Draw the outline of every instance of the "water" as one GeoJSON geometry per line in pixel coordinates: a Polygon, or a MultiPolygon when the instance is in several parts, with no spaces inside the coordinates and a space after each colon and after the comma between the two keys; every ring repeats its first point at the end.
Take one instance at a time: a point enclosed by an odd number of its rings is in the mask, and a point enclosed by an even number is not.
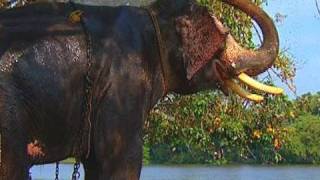
{"type": "MultiPolygon", "coordinates": [[[[143,168],[141,176],[141,180],[215,180],[213,179],[222,180],[320,180],[320,167],[314,166],[277,166],[273,167],[265,166],[235,166],[217,167],[195,166],[147,166],[143,168]]],[[[33,167],[31,171],[32,173],[33,180],[50,180],[54,179],[55,165],[37,166],[33,167]]],[[[60,180],[70,180],[71,174],[73,169],[73,165],[60,165],[60,180]]],[[[82,180],[84,174],[82,168],[81,170],[82,180]]]]}

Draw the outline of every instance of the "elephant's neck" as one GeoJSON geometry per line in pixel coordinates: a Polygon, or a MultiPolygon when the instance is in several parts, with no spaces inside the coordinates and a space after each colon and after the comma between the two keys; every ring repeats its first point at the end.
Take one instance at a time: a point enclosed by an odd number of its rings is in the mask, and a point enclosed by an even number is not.
{"type": "Polygon", "coordinates": [[[155,34],[157,37],[157,46],[159,50],[160,59],[164,82],[164,94],[165,94],[171,91],[176,91],[182,87],[183,87],[186,82],[184,67],[182,59],[182,55],[179,55],[179,39],[177,36],[175,25],[171,18],[165,17],[161,17],[160,13],[156,9],[152,12],[154,13],[153,18],[153,22],[155,29],[155,34]]]}

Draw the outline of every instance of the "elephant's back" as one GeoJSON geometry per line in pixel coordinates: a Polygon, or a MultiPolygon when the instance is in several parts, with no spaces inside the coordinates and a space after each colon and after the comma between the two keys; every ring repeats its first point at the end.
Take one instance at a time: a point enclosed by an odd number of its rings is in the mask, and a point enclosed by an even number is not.
{"type": "Polygon", "coordinates": [[[67,117],[66,113],[74,114],[74,110],[67,112],[65,107],[79,107],[71,103],[81,104],[83,93],[83,78],[87,69],[87,56],[85,39],[82,34],[75,36],[58,36],[48,37],[28,41],[24,40],[18,41],[12,41],[1,56],[0,65],[0,79],[1,85],[6,85],[1,89],[10,90],[11,96],[22,98],[25,104],[30,104],[29,108],[42,109],[36,112],[45,112],[40,119],[58,119],[63,117],[67,117]]]}
{"type": "Polygon", "coordinates": [[[12,76],[15,73],[20,73],[35,72],[41,69],[46,72],[53,71],[64,71],[71,70],[68,68],[76,67],[85,66],[87,59],[87,54],[86,52],[87,46],[84,34],[80,34],[76,35],[61,35],[47,36],[40,38],[35,38],[15,40],[6,37],[6,43],[0,43],[0,60],[0,71],[2,74],[6,73],[12,76]]]}
{"type": "MultiPolygon", "coordinates": [[[[0,12],[0,39],[4,39],[8,42],[15,40],[32,40],[42,38],[45,36],[49,36],[61,34],[73,34],[82,33],[82,28],[80,24],[73,24],[68,21],[69,14],[73,11],[70,5],[59,3],[40,3],[38,4],[33,4],[23,7],[16,8],[5,10],[0,12]]],[[[1,44],[4,41],[0,41],[1,44]]]]}

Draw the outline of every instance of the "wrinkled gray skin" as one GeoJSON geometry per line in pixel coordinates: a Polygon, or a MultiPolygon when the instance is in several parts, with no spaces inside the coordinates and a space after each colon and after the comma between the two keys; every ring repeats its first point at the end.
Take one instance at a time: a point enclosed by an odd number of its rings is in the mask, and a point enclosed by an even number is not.
{"type": "MultiPolygon", "coordinates": [[[[27,179],[29,169],[32,165],[50,163],[77,156],[84,165],[86,179],[98,180],[115,179],[139,179],[142,162],[142,127],[148,113],[161,97],[171,91],[185,94],[224,85],[220,75],[231,76],[239,72],[249,71],[253,74],[258,74],[271,65],[277,50],[278,43],[272,22],[264,17],[256,16],[262,26],[268,24],[270,28],[262,27],[265,37],[265,44],[259,51],[268,52],[271,57],[264,57],[259,53],[260,66],[250,62],[245,66],[247,60],[255,59],[251,52],[248,58],[240,53],[230,55],[224,51],[228,46],[227,39],[231,37],[208,18],[209,14],[206,9],[195,4],[193,0],[161,0],[152,6],[156,11],[166,49],[163,61],[160,60],[158,45],[153,24],[149,15],[145,9],[133,7],[100,7],[77,5],[84,13],[83,19],[86,31],[90,34],[91,40],[90,46],[81,24],[71,24],[67,19],[72,9],[69,4],[36,4],[25,7],[0,12],[0,111],[1,159],[0,176],[2,180],[16,180],[27,179]],[[188,48],[184,43],[189,41],[180,34],[188,35],[184,29],[184,25],[192,24],[192,17],[197,13],[197,19],[206,19],[211,27],[217,42],[207,42],[213,44],[207,49],[201,48],[201,42],[205,43],[211,39],[206,39],[211,32],[204,35],[206,42],[200,39],[191,52],[203,51],[207,56],[200,61],[189,59],[193,54],[187,54],[188,48]],[[88,141],[87,135],[88,127],[87,120],[83,115],[86,111],[84,104],[86,85],[85,77],[88,71],[88,48],[92,50],[90,77],[92,81],[92,101],[90,145],[90,155],[86,157],[88,141]],[[233,73],[218,72],[215,63],[222,56],[227,63],[229,57],[235,57],[240,63],[234,62],[239,69],[233,69],[233,73]],[[202,65],[196,72],[194,64],[202,65]],[[161,68],[161,61],[166,69],[165,74],[161,68]],[[251,68],[259,66],[259,71],[251,68]]],[[[240,0],[225,1],[229,3],[240,3],[240,0]]],[[[226,63],[226,69],[232,68],[226,63]]],[[[203,24],[204,29],[211,29],[203,24]]],[[[248,4],[246,0],[241,3],[248,4]]]]}

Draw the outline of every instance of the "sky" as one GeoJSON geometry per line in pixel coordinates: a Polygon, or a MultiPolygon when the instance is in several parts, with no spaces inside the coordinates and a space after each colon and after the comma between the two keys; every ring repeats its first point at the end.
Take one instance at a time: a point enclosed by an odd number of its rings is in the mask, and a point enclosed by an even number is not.
{"type": "MultiPolygon", "coordinates": [[[[295,81],[297,88],[297,94],[300,95],[311,91],[312,93],[320,91],[320,16],[317,12],[315,0],[268,0],[268,4],[264,8],[270,16],[274,17],[278,13],[287,16],[282,23],[276,23],[279,33],[281,49],[288,49],[288,52],[294,57],[297,68],[297,75],[295,81]]],[[[286,86],[278,81],[277,85],[286,89],[286,93],[292,98],[294,94],[290,92],[286,86]]],[[[320,0],[319,1],[320,6],[320,0]]]]}

